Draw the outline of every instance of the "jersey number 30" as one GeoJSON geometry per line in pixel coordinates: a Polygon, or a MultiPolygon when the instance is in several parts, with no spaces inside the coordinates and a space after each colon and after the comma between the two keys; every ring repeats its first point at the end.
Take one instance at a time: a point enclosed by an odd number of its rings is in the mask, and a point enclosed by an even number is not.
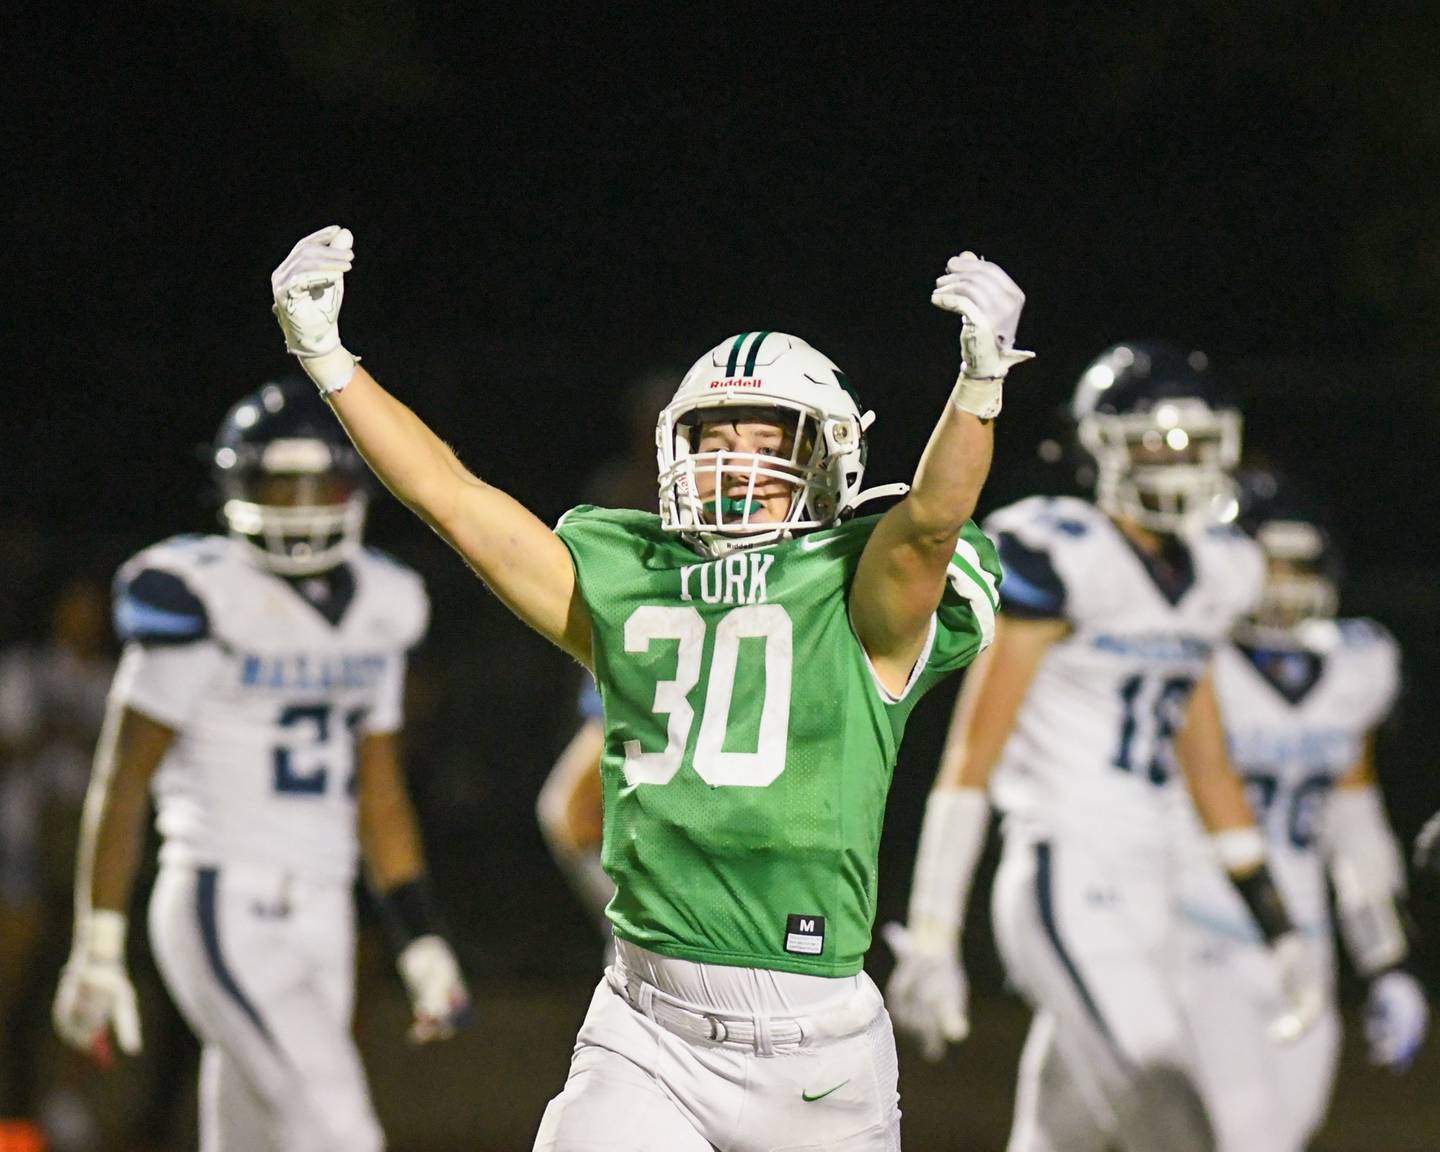
{"type": "MultiPolygon", "coordinates": [[[[792,621],[782,606],[773,603],[738,607],[724,615],[716,626],[704,702],[692,760],[696,773],[711,786],[763,787],[773,782],[785,768],[793,665],[792,621]],[[764,640],[764,691],[755,752],[724,751],[742,639],[755,638],[764,640]]],[[[694,607],[644,606],[632,613],[624,627],[625,651],[643,654],[656,641],[679,641],[675,678],[656,683],[653,711],[667,716],[667,743],[661,752],[643,751],[638,740],[625,741],[624,775],[628,784],[666,784],[681,767],[695,716],[688,697],[701,678],[706,635],[706,622],[694,607]]]]}

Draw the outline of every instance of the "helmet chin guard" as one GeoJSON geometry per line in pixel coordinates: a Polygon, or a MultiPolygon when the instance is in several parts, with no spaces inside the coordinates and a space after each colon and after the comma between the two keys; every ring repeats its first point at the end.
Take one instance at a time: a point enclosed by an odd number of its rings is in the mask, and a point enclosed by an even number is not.
{"type": "Polygon", "coordinates": [[[741,333],[717,345],[692,366],[658,420],[656,434],[661,523],[664,528],[677,533],[709,557],[768,544],[802,532],[829,526],[849,515],[860,501],[866,454],[865,432],[873,421],[874,413],[861,411],[846,377],[831,361],[797,337],[774,331],[741,333]],[[771,421],[789,434],[788,455],[697,449],[701,425],[725,420],[771,421]],[[757,490],[772,492],[777,485],[790,490],[789,508],[781,520],[752,518],[765,507],[755,496],[757,490]],[[708,488],[715,496],[705,501],[700,493],[708,488]]]}
{"type": "Polygon", "coordinates": [[[360,547],[368,501],[364,493],[355,493],[342,504],[278,506],[237,499],[226,500],[220,512],[231,536],[248,546],[261,564],[282,575],[312,575],[336,566],[354,555],[360,547]]]}

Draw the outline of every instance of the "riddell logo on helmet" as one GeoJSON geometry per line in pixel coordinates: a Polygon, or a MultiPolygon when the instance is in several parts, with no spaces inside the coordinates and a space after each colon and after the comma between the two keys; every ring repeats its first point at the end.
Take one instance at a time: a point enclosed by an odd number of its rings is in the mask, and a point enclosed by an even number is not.
{"type": "Polygon", "coordinates": [[[723,379],[712,380],[709,385],[711,390],[728,388],[759,389],[763,388],[763,378],[753,377],[728,377],[723,379]]]}

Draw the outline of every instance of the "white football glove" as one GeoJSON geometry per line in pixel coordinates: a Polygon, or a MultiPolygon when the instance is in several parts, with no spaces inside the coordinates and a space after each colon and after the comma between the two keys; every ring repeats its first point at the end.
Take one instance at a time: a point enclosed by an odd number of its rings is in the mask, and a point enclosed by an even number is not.
{"type": "Polygon", "coordinates": [[[964,317],[961,334],[962,365],[954,399],[957,406],[989,420],[1000,411],[999,383],[1013,365],[1032,358],[1035,353],[1014,349],[1014,341],[1025,298],[1023,292],[1001,268],[967,251],[949,260],[931,296],[931,304],[964,317]]]}
{"type": "Polygon", "coordinates": [[[949,930],[927,931],[924,926],[910,928],[894,921],[883,926],[883,936],[897,961],[886,987],[885,1002],[897,1029],[916,1040],[926,1061],[936,1062],[943,1057],[948,1043],[960,1043],[969,1035],[968,983],[960,961],[954,935],[949,930]]]}
{"type": "Polygon", "coordinates": [[[438,935],[424,935],[413,940],[398,954],[397,965],[410,997],[414,1021],[408,1036],[416,1044],[449,1038],[469,1020],[471,1001],[456,956],[447,942],[438,935]]]}
{"type": "Polygon", "coordinates": [[[124,960],[126,916],[116,911],[94,910],[76,925],[74,946],[62,973],[52,1010],[52,1021],[59,1037],[70,1045],[107,1065],[111,1060],[110,1034],[125,1054],[137,1055],[142,1047],[140,1021],[135,991],[128,977],[124,960]]]}
{"type": "Polygon", "coordinates": [[[1381,975],[1370,983],[1365,1010],[1365,1032],[1370,1052],[1371,1063],[1399,1072],[1408,1069],[1418,1052],[1428,1031],[1429,1007],[1423,988],[1415,977],[1401,970],[1392,970],[1381,975]]]}
{"type": "Polygon", "coordinates": [[[301,239],[272,274],[273,311],[284,334],[288,351],[295,356],[323,393],[339,392],[349,382],[357,359],[342,346],[338,330],[338,319],[344,292],[344,275],[353,264],[353,235],[348,229],[332,225],[301,239]]]}
{"type": "Polygon", "coordinates": [[[1270,947],[1276,966],[1280,992],[1285,1006],[1283,1011],[1271,1022],[1270,1031],[1273,1038],[1282,1043],[1292,1043],[1304,1035],[1318,1020],[1324,1009],[1326,998],[1323,982],[1311,960],[1305,940],[1298,931],[1291,931],[1277,938],[1270,947]]]}

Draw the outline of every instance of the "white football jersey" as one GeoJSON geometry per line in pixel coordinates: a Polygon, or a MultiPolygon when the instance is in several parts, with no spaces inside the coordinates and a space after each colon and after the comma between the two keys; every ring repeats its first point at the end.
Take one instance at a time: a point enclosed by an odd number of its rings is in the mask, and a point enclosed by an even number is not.
{"type": "Polygon", "coordinates": [[[1003,566],[1002,611],[1016,617],[1064,618],[1072,628],[1042,659],[993,779],[992,795],[1011,823],[1038,835],[1060,833],[1079,838],[1104,855],[1149,852],[1166,840],[1164,813],[1176,771],[1172,743],[1194,689],[1235,620],[1253,607],[1261,588],[1264,561],[1252,541],[1231,528],[1200,529],[1184,535],[1162,565],[1144,557],[1110,518],[1090,503],[1074,498],[1032,497],[992,514],[984,528],[997,542],[1003,566]]]}
{"type": "Polygon", "coordinates": [[[424,635],[429,604],[418,575],[380,553],[366,549],[326,576],[283,578],[261,566],[245,546],[225,536],[178,537],[145,550],[123,566],[116,580],[116,629],[127,643],[112,691],[114,699],[174,729],[178,735],[152,782],[164,861],[205,867],[238,861],[271,865],[302,876],[348,882],[355,873],[357,846],[355,797],[358,741],[363,735],[400,729],[407,650],[424,635]]]}
{"type": "MultiPolygon", "coordinates": [[[[1216,682],[1234,765],[1246,781],[1250,801],[1266,837],[1268,864],[1293,920],[1306,931],[1328,941],[1330,929],[1326,867],[1317,840],[1328,795],[1360,760],[1368,734],[1388,716],[1399,689],[1399,647],[1385,628],[1365,618],[1311,623],[1302,630],[1303,647],[1296,650],[1253,650],[1227,645],[1216,654],[1216,682]]],[[[1193,838],[1193,860],[1182,881],[1182,907],[1186,917],[1230,937],[1251,938],[1256,934],[1251,919],[1209,853],[1192,810],[1184,816],[1186,833],[1193,838]]]]}

